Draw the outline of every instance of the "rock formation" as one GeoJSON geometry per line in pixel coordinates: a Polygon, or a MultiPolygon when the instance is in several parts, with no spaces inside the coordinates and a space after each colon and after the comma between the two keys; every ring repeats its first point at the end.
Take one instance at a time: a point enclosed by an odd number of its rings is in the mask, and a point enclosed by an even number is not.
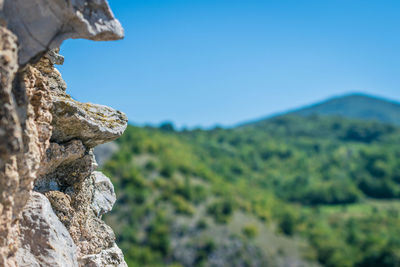
{"type": "Polygon", "coordinates": [[[123,29],[112,13],[106,0],[0,0],[0,266],[126,266],[121,251],[115,243],[113,230],[100,219],[103,214],[110,211],[115,201],[114,189],[109,179],[101,173],[96,171],[97,166],[93,153],[94,146],[117,139],[126,128],[127,118],[123,113],[104,106],[75,101],[66,92],[66,84],[53,64],[63,64],[63,57],[58,54],[58,47],[66,38],[84,38],[94,40],[115,40],[123,37],[123,29]]]}

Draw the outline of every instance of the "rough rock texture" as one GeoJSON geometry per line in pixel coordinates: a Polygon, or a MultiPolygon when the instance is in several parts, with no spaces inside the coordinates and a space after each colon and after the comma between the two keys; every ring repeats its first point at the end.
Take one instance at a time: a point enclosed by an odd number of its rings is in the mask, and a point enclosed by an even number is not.
{"type": "Polygon", "coordinates": [[[54,172],[60,165],[70,163],[82,157],[86,150],[84,146],[80,140],[73,140],[64,144],[51,143],[49,148],[46,152],[45,156],[41,163],[41,167],[39,171],[39,175],[43,175],[54,172]]]}
{"type": "Polygon", "coordinates": [[[50,50],[59,47],[64,39],[75,38],[82,38],[94,40],[114,40],[121,39],[124,35],[122,26],[115,18],[108,5],[107,0],[4,0],[3,15],[8,24],[8,27],[17,35],[21,45],[19,53],[19,64],[26,64],[30,59],[50,50]]]}
{"type": "Polygon", "coordinates": [[[34,192],[28,202],[23,212],[20,229],[21,233],[21,246],[18,250],[17,255],[18,266],[24,266],[28,267],[35,266],[52,266],[57,267],[78,266],[77,253],[77,249],[69,233],[65,227],[54,213],[49,201],[44,195],[34,192]]]}
{"type": "Polygon", "coordinates": [[[122,113],[105,106],[87,103],[80,103],[65,95],[53,95],[53,112],[54,116],[53,123],[54,127],[52,139],[57,142],[65,142],[74,139],[82,140],[86,146],[91,147],[111,141],[120,136],[125,131],[127,123],[127,117],[122,113]],[[77,128],[76,125],[80,125],[81,128],[77,128]]]}
{"type": "Polygon", "coordinates": [[[123,37],[123,29],[110,10],[106,0],[0,0],[0,266],[126,266],[122,253],[116,245],[113,231],[101,219],[102,214],[110,211],[115,201],[114,189],[108,178],[94,170],[98,167],[93,154],[93,146],[117,139],[126,128],[127,119],[124,114],[104,106],[81,103],[71,99],[66,92],[66,84],[53,64],[63,64],[63,57],[58,54],[58,48],[62,41],[68,38],[85,38],[95,40],[115,40],[123,37]]]}
{"type": "MultiPolygon", "coordinates": [[[[101,220],[100,216],[106,212],[110,211],[115,201],[115,196],[112,184],[107,177],[96,171],[97,165],[91,148],[97,144],[113,140],[121,135],[126,127],[127,120],[125,115],[108,107],[103,107],[95,113],[88,109],[73,108],[61,113],[58,105],[66,99],[73,102],[72,107],[86,107],[87,105],[71,99],[65,92],[64,84],[58,72],[51,71],[52,61],[45,56],[35,66],[45,74],[52,83],[50,93],[53,106],[51,112],[53,117],[51,142],[42,160],[42,164],[34,184],[34,189],[42,193],[48,198],[55,213],[68,230],[72,239],[77,246],[77,254],[78,260],[89,255],[98,259],[107,260],[110,256],[104,256],[105,251],[116,254],[109,249],[115,247],[115,236],[111,228],[101,220]]],[[[122,256],[117,259],[112,256],[120,265],[124,263],[122,256]]],[[[64,107],[64,103],[60,105],[64,107]]]]}
{"type": "Polygon", "coordinates": [[[94,184],[94,191],[91,206],[96,215],[100,217],[102,215],[106,213],[110,212],[113,206],[116,201],[116,196],[114,190],[113,184],[111,183],[110,179],[100,172],[93,172],[94,184]]]}
{"type": "Polygon", "coordinates": [[[18,70],[17,59],[17,38],[6,29],[0,26],[1,37],[0,44],[1,61],[0,66],[1,77],[0,98],[0,160],[0,232],[2,236],[0,243],[0,267],[9,262],[12,267],[14,263],[14,255],[18,245],[18,218],[29,197],[29,193],[32,189],[32,184],[44,153],[48,146],[51,133],[51,101],[47,84],[40,72],[30,66],[23,69],[18,70]]]}
{"type": "Polygon", "coordinates": [[[81,266],[94,267],[111,267],[115,266],[122,267],[127,267],[127,264],[125,262],[121,262],[120,260],[123,256],[122,252],[117,246],[113,246],[113,247],[103,251],[99,254],[92,255],[88,255],[81,258],[80,261],[81,266]]]}
{"type": "Polygon", "coordinates": [[[10,267],[14,265],[14,256],[17,246],[18,225],[13,223],[14,219],[13,214],[21,212],[17,210],[18,203],[18,199],[14,199],[20,179],[18,171],[18,156],[22,154],[23,148],[22,131],[17,112],[17,109],[12,90],[12,83],[18,69],[17,60],[17,50],[16,37],[4,27],[0,27],[0,34],[1,38],[0,47],[0,115],[0,209],[0,266],[5,266],[8,261],[10,267]]]}

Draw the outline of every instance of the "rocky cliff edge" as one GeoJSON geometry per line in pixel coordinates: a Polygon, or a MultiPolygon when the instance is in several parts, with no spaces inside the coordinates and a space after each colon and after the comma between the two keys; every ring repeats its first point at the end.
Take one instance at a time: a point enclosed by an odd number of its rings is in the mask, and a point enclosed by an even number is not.
{"type": "Polygon", "coordinates": [[[105,106],[77,102],[66,93],[66,84],[54,65],[63,63],[63,57],[58,54],[58,48],[66,38],[83,38],[100,41],[123,39],[123,29],[112,13],[106,0],[0,0],[0,266],[126,266],[122,253],[116,244],[113,230],[101,220],[103,214],[110,211],[115,201],[115,193],[109,178],[96,170],[97,166],[92,150],[95,146],[117,139],[124,131],[128,121],[124,114],[105,106]]]}

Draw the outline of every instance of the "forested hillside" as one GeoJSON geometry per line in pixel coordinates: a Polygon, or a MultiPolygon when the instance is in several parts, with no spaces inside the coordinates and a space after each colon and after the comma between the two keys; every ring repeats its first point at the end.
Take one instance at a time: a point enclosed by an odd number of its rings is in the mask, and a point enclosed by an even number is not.
{"type": "Polygon", "coordinates": [[[368,120],[373,120],[386,123],[390,123],[400,125],[400,103],[364,94],[351,94],[333,98],[327,100],[292,112],[292,114],[306,116],[315,114],[324,115],[335,115],[350,118],[368,120]]]}
{"type": "MultiPolygon", "coordinates": [[[[358,119],[366,121],[377,121],[377,122],[393,124],[400,126],[400,102],[365,94],[359,93],[354,93],[330,98],[326,100],[292,110],[283,113],[283,115],[287,115],[310,116],[314,115],[325,116],[336,116],[351,119],[358,119]]],[[[266,119],[257,120],[248,122],[242,125],[250,125],[257,124],[265,120],[271,119],[271,117],[267,117],[266,119]]]]}
{"type": "Polygon", "coordinates": [[[208,130],[175,131],[172,125],[165,124],[158,128],[129,126],[127,132],[117,142],[119,150],[102,168],[113,178],[119,200],[113,213],[105,218],[114,228],[126,258],[130,266],[243,266],[327,266],[332,267],[359,266],[400,266],[400,129],[393,125],[374,122],[346,119],[342,117],[286,115],[232,129],[217,128],[208,130]]]}

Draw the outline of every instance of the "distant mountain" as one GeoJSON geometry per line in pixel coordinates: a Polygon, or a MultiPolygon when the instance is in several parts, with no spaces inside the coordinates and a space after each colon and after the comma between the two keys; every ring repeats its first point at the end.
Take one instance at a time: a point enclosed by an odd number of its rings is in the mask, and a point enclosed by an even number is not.
{"type": "Polygon", "coordinates": [[[386,123],[400,125],[400,103],[377,97],[364,94],[352,94],[331,98],[325,101],[321,102],[302,108],[296,110],[288,113],[304,116],[307,116],[315,114],[320,115],[335,115],[350,118],[366,120],[373,120],[386,123]]]}

